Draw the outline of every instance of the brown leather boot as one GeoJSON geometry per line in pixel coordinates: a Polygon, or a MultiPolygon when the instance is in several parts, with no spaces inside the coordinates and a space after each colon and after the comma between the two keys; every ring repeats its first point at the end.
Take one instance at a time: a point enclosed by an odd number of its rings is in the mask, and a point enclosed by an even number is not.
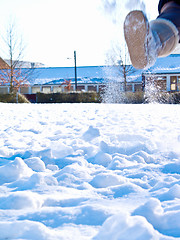
{"type": "Polygon", "coordinates": [[[170,54],[174,50],[178,44],[179,40],[178,30],[174,24],[168,20],[161,18],[159,18],[149,23],[145,15],[142,11],[137,11],[137,10],[129,13],[126,18],[124,24],[124,33],[130,56],[131,61],[133,66],[138,69],[142,69],[147,68],[153,65],[158,57],[162,56],[166,56],[170,54]]]}

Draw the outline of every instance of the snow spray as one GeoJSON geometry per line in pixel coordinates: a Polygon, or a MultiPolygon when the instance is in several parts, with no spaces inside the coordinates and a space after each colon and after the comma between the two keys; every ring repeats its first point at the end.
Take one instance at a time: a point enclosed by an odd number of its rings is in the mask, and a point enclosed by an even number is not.
{"type": "Polygon", "coordinates": [[[167,103],[172,103],[173,101],[172,97],[171,96],[168,92],[163,92],[160,86],[158,85],[157,84],[156,77],[150,76],[147,80],[145,85],[144,94],[145,103],[157,104],[160,103],[160,104],[167,103]]]}
{"type": "Polygon", "coordinates": [[[112,11],[113,13],[115,9],[116,11],[117,5],[117,0],[102,0],[103,4],[103,5],[105,12],[109,12],[107,13],[112,14],[112,11]]]}
{"type": "Polygon", "coordinates": [[[146,8],[144,2],[139,0],[128,0],[125,5],[127,9],[131,11],[135,9],[139,9],[146,13],[146,8]]]}
{"type": "Polygon", "coordinates": [[[110,16],[112,21],[116,24],[119,23],[123,24],[125,17],[129,11],[136,10],[141,10],[146,13],[146,8],[144,2],[141,0],[128,0],[124,1],[120,0],[102,0],[103,12],[104,10],[105,14],[110,16]]]}
{"type": "MultiPolygon", "coordinates": [[[[110,65],[114,65],[118,63],[118,61],[120,62],[118,58],[121,57],[121,61],[124,56],[127,58],[124,47],[125,45],[124,35],[123,30],[124,20],[129,11],[135,10],[141,10],[146,13],[146,8],[145,3],[141,0],[128,0],[124,1],[120,0],[102,0],[103,8],[104,12],[110,19],[115,26],[117,30],[117,33],[115,37],[113,35],[112,44],[113,48],[108,51],[111,55],[110,59],[117,57],[116,62],[106,62],[110,65]],[[121,56],[117,54],[117,53],[113,51],[114,47],[114,45],[120,49],[120,52],[124,54],[122,55],[121,53],[121,56]]],[[[121,76],[116,77],[116,80],[113,80],[109,77],[102,96],[102,101],[104,102],[111,103],[115,103],[124,102],[124,96],[126,95],[122,86],[124,81],[122,74],[121,75],[121,76]]],[[[160,91],[151,81],[145,88],[145,97],[148,103],[149,102],[158,102],[160,91]]],[[[130,60],[129,63],[123,62],[123,65],[130,64],[131,64],[130,60]]],[[[107,73],[107,69],[105,72],[105,77],[107,73]]],[[[109,71],[108,73],[108,77],[110,75],[109,71]]],[[[128,80],[128,75],[127,77],[127,82],[128,80]]]]}
{"type": "MultiPolygon", "coordinates": [[[[107,80],[106,83],[103,94],[101,96],[102,102],[111,103],[121,103],[126,102],[126,93],[124,92],[125,86],[124,74],[120,68],[124,65],[131,64],[129,59],[129,61],[126,60],[129,58],[124,38],[124,33],[123,28],[124,20],[129,11],[136,9],[140,9],[145,11],[145,3],[141,0],[128,0],[124,1],[120,0],[101,0],[102,4],[103,11],[107,18],[109,18],[115,28],[114,36],[112,36],[111,45],[111,49],[108,49],[107,54],[107,61],[106,61],[109,66],[113,66],[116,65],[116,67],[108,68],[104,69],[104,75],[107,80]],[[117,67],[120,69],[117,71],[117,67]]],[[[132,74],[128,73],[129,77],[132,74]]],[[[128,81],[128,75],[127,78],[128,81]]]]}

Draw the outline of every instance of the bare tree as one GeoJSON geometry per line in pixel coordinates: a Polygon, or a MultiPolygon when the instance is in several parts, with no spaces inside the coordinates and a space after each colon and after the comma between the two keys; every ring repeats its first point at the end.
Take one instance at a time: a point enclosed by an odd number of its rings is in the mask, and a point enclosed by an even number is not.
{"type": "Polygon", "coordinates": [[[17,92],[19,88],[23,85],[23,86],[28,85],[29,78],[32,73],[32,69],[24,69],[22,66],[23,61],[21,61],[24,53],[25,47],[23,43],[22,39],[23,38],[18,35],[16,27],[14,23],[10,23],[8,26],[6,36],[2,36],[3,41],[5,46],[5,50],[4,51],[8,60],[8,67],[5,68],[0,70],[0,85],[9,85],[10,87],[10,91],[11,93],[15,91],[17,92]]]}
{"type": "Polygon", "coordinates": [[[112,77],[109,78],[109,76],[105,87],[104,90],[101,95],[102,101],[108,103],[119,103],[126,102],[126,98],[127,86],[128,79],[135,71],[135,70],[130,63],[128,52],[126,47],[122,48],[116,46],[118,45],[113,45],[117,47],[115,47],[111,48],[107,55],[107,62],[109,66],[108,66],[107,70],[108,72],[104,74],[112,77]]]}
{"type": "Polygon", "coordinates": [[[124,87],[124,92],[128,91],[127,90],[127,80],[129,76],[135,72],[135,71],[134,67],[130,64],[130,60],[128,52],[126,45],[123,47],[125,48],[115,47],[110,51],[108,55],[108,59],[109,63],[113,65],[117,70],[120,80],[123,83],[124,87]]]}

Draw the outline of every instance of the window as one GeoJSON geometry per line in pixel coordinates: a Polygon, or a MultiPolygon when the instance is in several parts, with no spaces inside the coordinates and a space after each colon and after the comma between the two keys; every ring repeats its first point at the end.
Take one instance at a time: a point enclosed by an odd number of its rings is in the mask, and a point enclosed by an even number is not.
{"type": "Polygon", "coordinates": [[[51,87],[42,87],[43,94],[44,93],[51,93],[51,87]]]}
{"type": "Polygon", "coordinates": [[[53,93],[63,92],[62,91],[62,87],[60,86],[53,86],[53,93]]]}
{"type": "Polygon", "coordinates": [[[100,85],[99,88],[99,92],[104,92],[106,87],[106,85],[100,85]]]}
{"type": "Polygon", "coordinates": [[[77,86],[77,91],[81,91],[85,89],[85,86],[77,86]]]}
{"type": "Polygon", "coordinates": [[[24,94],[28,94],[29,92],[29,88],[27,87],[22,86],[21,88],[20,86],[20,93],[24,94]]]}
{"type": "Polygon", "coordinates": [[[128,91],[132,92],[132,84],[130,85],[129,83],[126,87],[126,91],[128,91]]]}
{"type": "Polygon", "coordinates": [[[178,76],[178,91],[180,91],[180,76],[178,76]]]}
{"type": "Polygon", "coordinates": [[[40,92],[40,87],[32,87],[32,94],[37,94],[35,93],[40,92]]]}
{"type": "Polygon", "coordinates": [[[146,78],[146,84],[150,84],[150,86],[152,86],[156,88],[160,91],[166,91],[167,87],[166,78],[166,76],[161,76],[153,75],[150,77],[146,78]]]}
{"type": "Polygon", "coordinates": [[[0,87],[0,94],[7,94],[8,92],[8,87],[0,87]]]}
{"type": "Polygon", "coordinates": [[[166,80],[166,76],[159,76],[155,79],[158,80],[166,80]]]}
{"type": "Polygon", "coordinates": [[[135,91],[142,91],[142,84],[135,84],[135,91]]]}
{"type": "Polygon", "coordinates": [[[155,86],[159,91],[162,91],[166,90],[166,80],[158,80],[154,82],[155,86]]]}
{"type": "Polygon", "coordinates": [[[171,91],[177,91],[177,76],[170,76],[170,87],[171,91]]]}
{"type": "Polygon", "coordinates": [[[88,91],[97,91],[97,87],[95,86],[88,86],[88,91]]]}

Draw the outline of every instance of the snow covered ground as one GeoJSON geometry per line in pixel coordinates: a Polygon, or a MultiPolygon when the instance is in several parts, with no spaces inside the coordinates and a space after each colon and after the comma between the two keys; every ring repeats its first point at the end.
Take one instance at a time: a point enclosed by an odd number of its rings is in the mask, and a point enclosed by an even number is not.
{"type": "Polygon", "coordinates": [[[40,105],[24,104],[20,105],[12,104],[0,104],[0,239],[77,240],[157,240],[180,239],[180,105],[157,105],[159,104],[141,105],[105,104],[62,104],[40,105]]]}

